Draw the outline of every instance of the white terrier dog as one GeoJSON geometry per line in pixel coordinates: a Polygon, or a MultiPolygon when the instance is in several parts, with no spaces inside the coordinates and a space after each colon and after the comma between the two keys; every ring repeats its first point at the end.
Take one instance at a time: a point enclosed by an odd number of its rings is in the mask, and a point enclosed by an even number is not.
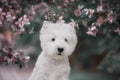
{"type": "Polygon", "coordinates": [[[66,24],[68,23],[55,23],[44,21],[43,25],[40,32],[40,39],[41,43],[42,51],[40,55],[41,56],[39,56],[34,69],[32,74],[29,80],[69,80],[70,66],[68,58],[69,54],[70,56],[74,50],[77,43],[77,39],[76,32],[74,28],[74,24],[73,22],[66,24]]]}

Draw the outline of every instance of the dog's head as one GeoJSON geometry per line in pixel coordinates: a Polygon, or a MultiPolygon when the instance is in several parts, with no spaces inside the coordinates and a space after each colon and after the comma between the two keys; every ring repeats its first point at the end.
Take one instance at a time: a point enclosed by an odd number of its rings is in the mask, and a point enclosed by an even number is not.
{"type": "Polygon", "coordinates": [[[67,24],[68,23],[55,23],[44,21],[43,25],[40,32],[40,37],[41,45],[43,52],[47,54],[53,58],[56,59],[64,59],[62,58],[67,57],[73,52],[77,42],[76,32],[74,28],[74,24],[72,22],[67,24]]]}

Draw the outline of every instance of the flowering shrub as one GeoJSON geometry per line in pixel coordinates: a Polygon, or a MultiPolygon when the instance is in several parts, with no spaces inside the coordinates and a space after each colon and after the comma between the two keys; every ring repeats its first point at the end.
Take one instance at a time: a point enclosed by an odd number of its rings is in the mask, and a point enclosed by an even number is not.
{"type": "MultiPolygon", "coordinates": [[[[30,34],[36,33],[40,28],[38,27],[41,27],[43,21],[46,20],[50,21],[63,23],[72,21],[76,23],[76,28],[78,28],[78,34],[81,38],[81,34],[84,37],[94,37],[98,38],[101,36],[107,37],[107,39],[110,39],[111,36],[114,37],[114,35],[119,36],[120,34],[120,14],[119,16],[120,10],[120,4],[119,0],[118,1],[108,0],[39,0],[0,0],[0,63],[4,63],[6,64],[13,63],[17,64],[21,67],[25,63],[29,61],[29,57],[24,56],[23,52],[19,51],[16,51],[14,48],[14,39],[15,37],[20,35],[24,35],[25,32],[28,32],[30,34]],[[26,27],[27,25],[27,29],[26,27]]],[[[104,39],[102,43],[106,42],[105,41],[104,39]]],[[[107,47],[110,45],[111,47],[111,44],[110,43],[107,47]]],[[[103,49],[103,46],[100,48],[103,49]]],[[[112,38],[111,41],[113,40],[114,43],[114,41],[112,38]]],[[[119,39],[118,36],[117,39],[119,39]]],[[[99,47],[101,45],[100,43],[99,47]]],[[[119,48],[119,46],[116,47],[119,48]]]]}
{"type": "Polygon", "coordinates": [[[24,25],[26,25],[30,24],[29,19],[27,16],[28,15],[23,14],[25,15],[22,15],[22,10],[23,10],[20,6],[20,2],[19,4],[17,0],[0,0],[0,63],[3,64],[7,64],[5,65],[12,64],[18,64],[21,69],[23,65],[29,61],[29,57],[28,56],[24,56],[23,51],[21,54],[21,51],[16,51],[14,48],[14,36],[19,35],[20,35],[25,31],[24,29],[24,25]]]}

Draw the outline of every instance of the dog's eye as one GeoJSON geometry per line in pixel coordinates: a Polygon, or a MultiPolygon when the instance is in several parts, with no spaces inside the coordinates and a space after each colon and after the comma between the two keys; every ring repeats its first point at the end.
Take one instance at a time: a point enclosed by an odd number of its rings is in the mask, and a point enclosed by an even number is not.
{"type": "Polygon", "coordinates": [[[67,42],[68,41],[65,37],[65,41],[67,42]]]}
{"type": "Polygon", "coordinates": [[[52,41],[55,41],[55,38],[52,38],[52,41]]]}

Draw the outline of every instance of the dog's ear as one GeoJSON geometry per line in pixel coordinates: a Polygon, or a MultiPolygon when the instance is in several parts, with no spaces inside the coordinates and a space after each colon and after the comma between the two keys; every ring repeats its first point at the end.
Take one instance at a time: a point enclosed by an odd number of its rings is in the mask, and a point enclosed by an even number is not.
{"type": "Polygon", "coordinates": [[[46,30],[49,24],[49,22],[48,21],[44,21],[42,25],[41,29],[39,33],[40,33],[39,35],[39,41],[41,37],[41,35],[40,34],[43,34],[46,30]]]}
{"type": "Polygon", "coordinates": [[[47,28],[47,25],[51,22],[47,21],[44,21],[43,24],[42,28],[47,28]]]}
{"type": "Polygon", "coordinates": [[[40,31],[40,33],[44,32],[47,28],[50,23],[49,21],[44,21],[40,31]]]}
{"type": "Polygon", "coordinates": [[[75,22],[72,22],[68,23],[68,24],[70,28],[71,30],[72,28],[72,31],[76,32],[75,27],[76,27],[76,23],[75,22]]]}
{"type": "Polygon", "coordinates": [[[71,23],[68,23],[71,27],[75,28],[75,24],[77,23],[73,22],[69,22],[71,23]]]}

